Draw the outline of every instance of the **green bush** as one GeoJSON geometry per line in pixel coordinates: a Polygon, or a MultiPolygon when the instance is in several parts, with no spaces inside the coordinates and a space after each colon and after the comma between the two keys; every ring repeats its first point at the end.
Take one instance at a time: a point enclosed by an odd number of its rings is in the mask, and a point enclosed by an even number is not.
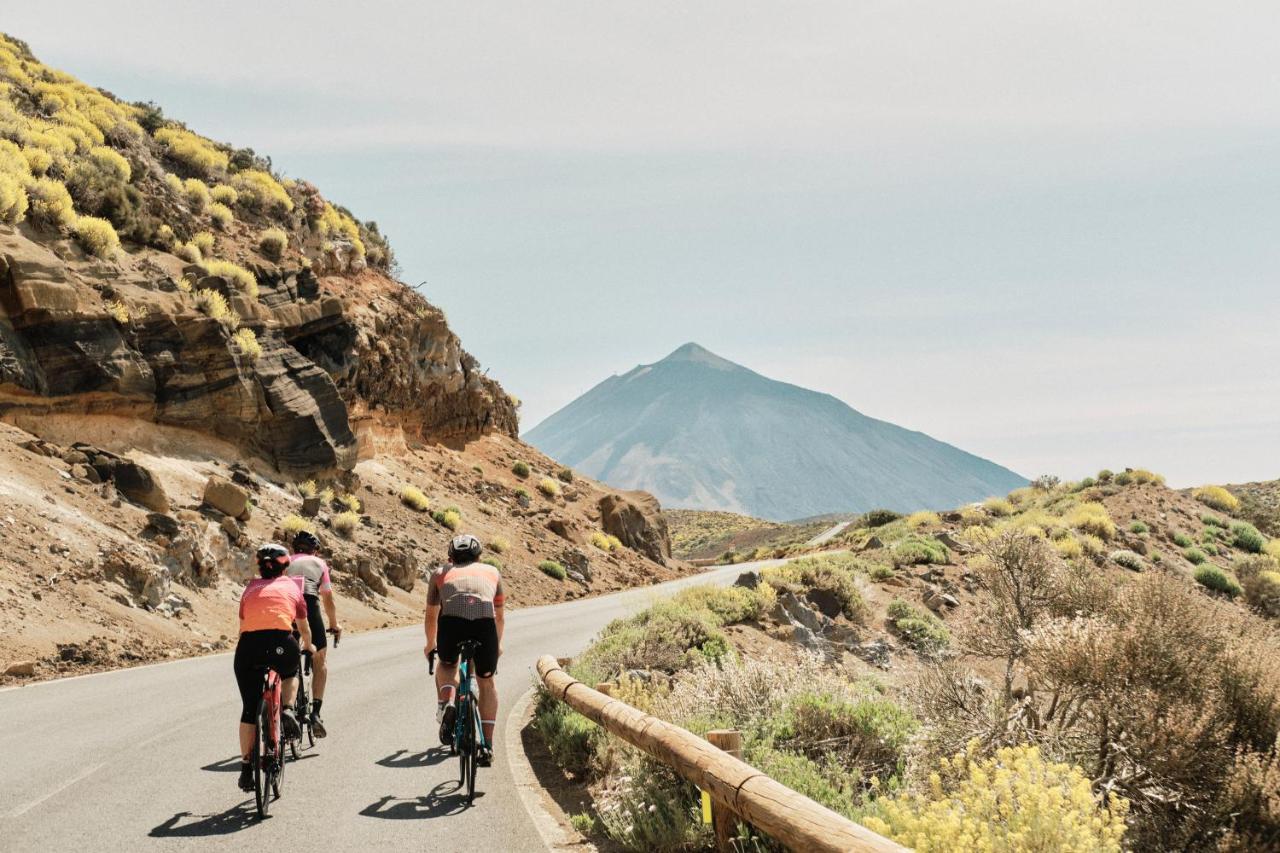
{"type": "Polygon", "coordinates": [[[1144,567],[1141,556],[1131,550],[1121,550],[1112,551],[1109,558],[1116,564],[1132,571],[1142,571],[1144,567]]]}
{"type": "Polygon", "coordinates": [[[848,772],[872,772],[878,775],[899,772],[903,752],[919,724],[911,714],[888,698],[870,698],[854,702],[845,696],[810,692],[796,696],[779,717],[774,734],[776,745],[818,761],[829,755],[848,772]]]}
{"type": "Polygon", "coordinates": [[[948,549],[939,541],[931,537],[923,537],[915,535],[910,535],[894,545],[892,552],[892,558],[895,566],[903,566],[923,564],[946,564],[949,559],[948,549]]]}
{"type": "Polygon", "coordinates": [[[453,508],[447,508],[443,510],[438,510],[432,513],[433,520],[438,524],[452,531],[457,531],[461,522],[461,515],[459,511],[453,508]]]}
{"type": "Polygon", "coordinates": [[[576,775],[585,775],[590,769],[595,743],[607,736],[601,728],[544,690],[540,690],[534,716],[534,726],[545,742],[552,756],[561,767],[576,775]]]}
{"type": "Polygon", "coordinates": [[[1136,534],[1141,535],[1149,533],[1150,528],[1147,524],[1139,520],[1135,520],[1130,524],[1129,529],[1130,532],[1136,534]]]}
{"type": "Polygon", "coordinates": [[[1256,528],[1245,522],[1236,522],[1231,525],[1230,530],[1232,537],[1232,544],[1236,547],[1251,553],[1262,553],[1266,543],[1266,539],[1256,528]]]}
{"type": "Polygon", "coordinates": [[[811,590],[821,590],[831,594],[840,602],[842,615],[853,621],[861,622],[866,618],[867,608],[857,584],[856,573],[861,566],[858,560],[846,554],[833,554],[795,560],[780,566],[766,568],[762,573],[763,579],[775,586],[795,584],[811,590]]]}
{"type": "Polygon", "coordinates": [[[565,483],[572,483],[574,480],[574,474],[571,468],[563,467],[556,471],[556,477],[561,481],[565,483]]]}
{"type": "Polygon", "coordinates": [[[882,526],[898,520],[902,518],[902,514],[891,510],[883,509],[874,509],[865,513],[860,520],[859,526],[867,528],[873,528],[882,526]]]}
{"type": "Polygon", "coordinates": [[[887,614],[892,625],[907,644],[918,651],[928,654],[936,654],[950,645],[950,635],[944,624],[931,613],[916,607],[899,598],[895,598],[888,607],[887,614]]]}
{"type": "Polygon", "coordinates": [[[529,476],[530,472],[530,466],[525,461],[516,461],[512,467],[512,473],[523,479],[529,476]]]}
{"type": "Polygon", "coordinates": [[[1173,536],[1173,540],[1176,545],[1183,548],[1191,547],[1193,544],[1193,540],[1184,533],[1179,532],[1173,536]]]}
{"type": "Polygon", "coordinates": [[[1201,519],[1202,523],[1208,526],[1222,528],[1226,528],[1228,525],[1227,521],[1219,517],[1208,514],[1202,514],[1201,519]]]}
{"type": "Polygon", "coordinates": [[[1204,563],[1207,558],[1204,552],[1194,547],[1189,547],[1184,549],[1182,553],[1183,557],[1194,565],[1200,565],[1204,563]]]}
{"type": "Polygon", "coordinates": [[[550,560],[544,560],[538,564],[538,568],[545,574],[557,580],[565,580],[567,576],[566,570],[560,563],[550,560]]]}
{"type": "Polygon", "coordinates": [[[1208,589],[1225,595],[1230,598],[1234,598],[1242,592],[1242,588],[1235,578],[1218,567],[1211,565],[1203,565],[1194,572],[1195,580],[1208,589]]]}
{"type": "Polygon", "coordinates": [[[717,662],[731,654],[728,640],[720,629],[723,620],[693,596],[681,600],[673,599],[662,600],[640,613],[619,619],[606,626],[600,637],[580,658],[573,667],[575,677],[592,684],[613,679],[620,673],[635,669],[675,673],[704,661],[717,662]]]}
{"type": "Polygon", "coordinates": [[[897,576],[897,570],[892,566],[881,564],[872,564],[868,570],[868,574],[871,579],[877,581],[883,581],[888,580],[897,576]]]}

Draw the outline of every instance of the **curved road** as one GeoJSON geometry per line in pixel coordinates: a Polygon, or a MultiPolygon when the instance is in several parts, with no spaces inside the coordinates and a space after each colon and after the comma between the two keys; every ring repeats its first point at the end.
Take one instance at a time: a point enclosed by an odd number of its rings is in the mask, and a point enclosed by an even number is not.
{"type": "Polygon", "coordinates": [[[227,654],[0,690],[0,848],[7,850],[167,851],[172,850],[288,850],[317,844],[326,850],[423,849],[505,851],[545,849],[516,789],[501,740],[513,703],[532,686],[534,661],[544,653],[566,656],[579,652],[604,625],[680,587],[709,582],[725,584],[758,564],[737,564],[666,584],[556,605],[510,611],[499,678],[501,709],[494,766],[480,772],[477,801],[469,810],[455,792],[457,764],[438,749],[420,625],[348,636],[331,656],[332,681],[324,712],[331,735],[287,770],[285,791],[266,821],[257,821],[252,800],[235,788],[237,761],[234,739],[239,705],[227,654]]]}

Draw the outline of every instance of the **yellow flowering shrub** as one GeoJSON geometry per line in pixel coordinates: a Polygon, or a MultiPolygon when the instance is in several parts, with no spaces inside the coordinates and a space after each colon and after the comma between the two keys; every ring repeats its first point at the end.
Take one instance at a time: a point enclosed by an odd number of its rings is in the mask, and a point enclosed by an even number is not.
{"type": "Polygon", "coordinates": [[[163,179],[166,186],[171,192],[180,196],[185,194],[185,189],[182,179],[173,173],[166,172],[163,179]]]}
{"type": "Polygon", "coordinates": [[[259,247],[263,254],[272,259],[277,260],[282,257],[288,243],[288,236],[285,231],[279,228],[273,227],[263,230],[259,237],[259,247]]]}
{"type": "Polygon", "coordinates": [[[335,236],[340,237],[351,243],[356,254],[362,257],[366,256],[366,248],[360,236],[360,230],[358,224],[349,216],[326,202],[323,210],[316,224],[316,229],[321,237],[335,236]]]}
{"type": "Polygon", "coordinates": [[[166,147],[169,155],[194,170],[205,175],[227,171],[229,156],[218,148],[210,141],[186,130],[175,127],[162,127],[155,132],[155,139],[166,147]]]}
{"type": "Polygon", "coordinates": [[[622,544],[618,538],[607,534],[602,531],[596,531],[591,534],[590,541],[593,546],[605,552],[613,552],[621,548],[622,544]]]}
{"type": "Polygon", "coordinates": [[[1231,513],[1239,509],[1240,501],[1236,496],[1221,486],[1211,485],[1198,488],[1193,491],[1193,497],[1208,506],[1219,511],[1231,513]]]}
{"type": "Polygon", "coordinates": [[[120,247],[120,241],[114,228],[108,220],[97,217],[87,216],[77,217],[73,229],[74,235],[83,248],[94,256],[105,259],[114,256],[120,247]]]}
{"type": "Polygon", "coordinates": [[[233,336],[233,340],[241,353],[251,361],[255,361],[261,356],[263,349],[256,336],[253,330],[248,328],[240,328],[233,336]]]}
{"type": "Polygon", "coordinates": [[[198,249],[201,256],[206,256],[212,253],[216,240],[212,233],[205,231],[195,233],[190,242],[198,249]]]}
{"type": "Polygon", "coordinates": [[[224,279],[252,298],[257,298],[259,291],[259,287],[256,278],[252,272],[231,262],[223,260],[206,260],[203,265],[210,274],[218,276],[224,279]]]}
{"type": "Polygon", "coordinates": [[[108,312],[116,322],[122,325],[127,325],[130,321],[131,316],[128,307],[123,303],[117,300],[106,303],[106,307],[108,312]]]}
{"type": "Polygon", "coordinates": [[[878,801],[875,813],[862,819],[869,828],[921,853],[1054,851],[1058,853],[1121,853],[1128,802],[1113,796],[1103,805],[1095,798],[1087,778],[1077,768],[1045,760],[1036,746],[1003,747],[993,758],[978,759],[976,741],[965,752],[941,761],[938,770],[930,775],[928,793],[905,793],[878,801]]]}
{"type": "Polygon", "coordinates": [[[918,529],[922,527],[940,524],[940,519],[937,513],[929,511],[919,511],[909,515],[905,518],[905,522],[911,529],[918,529]]]}
{"type": "Polygon", "coordinates": [[[212,202],[209,207],[209,211],[211,219],[216,227],[224,231],[229,228],[234,219],[234,215],[231,209],[224,204],[217,202],[212,202]]]}
{"type": "Polygon", "coordinates": [[[76,216],[70,194],[61,182],[46,177],[36,179],[28,185],[27,192],[30,202],[29,214],[32,218],[57,227],[69,227],[75,222],[76,216]]]}
{"type": "Polygon", "coordinates": [[[197,308],[214,320],[221,322],[225,321],[232,313],[225,298],[217,291],[201,287],[195,294],[197,308]]]}
{"type": "Polygon", "coordinates": [[[203,212],[210,203],[210,195],[208,187],[201,180],[190,178],[183,182],[183,195],[194,214],[203,212]]]}
{"type": "Polygon", "coordinates": [[[0,221],[12,224],[19,222],[25,217],[28,207],[28,198],[22,181],[15,175],[0,171],[0,221]]]}
{"type": "Polygon", "coordinates": [[[103,146],[97,146],[90,150],[89,157],[102,171],[115,177],[124,182],[128,182],[132,174],[131,166],[128,160],[111,148],[103,146]]]}
{"type": "Polygon", "coordinates": [[[401,502],[412,509],[418,512],[425,512],[430,506],[430,502],[426,495],[418,488],[412,485],[407,485],[402,488],[400,495],[401,502]]]}
{"type": "Polygon", "coordinates": [[[30,145],[22,148],[21,152],[28,165],[28,168],[32,175],[39,176],[45,175],[53,165],[55,161],[54,155],[43,148],[30,145]]]}
{"type": "Polygon", "coordinates": [[[194,242],[188,242],[177,245],[173,250],[173,254],[189,263],[200,263],[204,255],[194,242]]]}
{"type": "Polygon", "coordinates": [[[1116,533],[1116,527],[1105,507],[1101,503],[1093,502],[1085,502],[1073,507],[1066,515],[1064,519],[1066,526],[1094,536],[1105,541],[1114,537],[1116,533]]]}
{"type": "Polygon", "coordinates": [[[294,204],[284,187],[279,184],[270,173],[259,170],[246,170],[234,175],[233,184],[240,194],[242,202],[248,202],[257,207],[270,212],[280,211],[289,212],[293,210],[294,204]]]}
{"type": "Polygon", "coordinates": [[[236,204],[239,198],[239,193],[235,188],[226,184],[218,184],[211,189],[211,196],[214,201],[224,205],[231,206],[236,204]]]}

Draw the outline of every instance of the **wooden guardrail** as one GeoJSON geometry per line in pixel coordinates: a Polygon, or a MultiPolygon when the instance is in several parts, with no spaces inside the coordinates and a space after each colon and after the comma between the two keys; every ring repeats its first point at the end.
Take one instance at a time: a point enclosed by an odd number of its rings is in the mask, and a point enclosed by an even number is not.
{"type": "Polygon", "coordinates": [[[758,770],[690,732],[648,714],[577,681],[562,669],[556,658],[544,655],[537,663],[538,674],[547,691],[610,732],[674,769],[678,774],[709,794],[714,805],[764,832],[792,850],[831,853],[905,853],[906,849],[775,781],[758,770]]]}

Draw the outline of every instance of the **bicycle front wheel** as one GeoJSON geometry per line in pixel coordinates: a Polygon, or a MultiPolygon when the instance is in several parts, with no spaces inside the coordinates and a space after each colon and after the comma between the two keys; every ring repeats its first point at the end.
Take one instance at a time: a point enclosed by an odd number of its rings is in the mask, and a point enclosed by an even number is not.
{"type": "Polygon", "coordinates": [[[259,818],[267,818],[269,810],[270,792],[270,773],[268,765],[272,758],[272,754],[267,747],[267,733],[270,729],[270,721],[266,701],[260,700],[257,713],[253,753],[255,793],[255,804],[259,818]]]}

